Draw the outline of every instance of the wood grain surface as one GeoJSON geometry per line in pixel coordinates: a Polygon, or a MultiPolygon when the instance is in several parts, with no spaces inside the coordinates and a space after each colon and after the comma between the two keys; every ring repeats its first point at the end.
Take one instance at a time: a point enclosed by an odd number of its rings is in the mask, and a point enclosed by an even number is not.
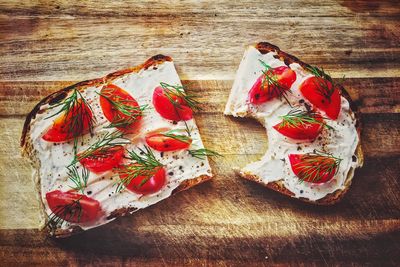
{"type": "Polygon", "coordinates": [[[0,266],[146,265],[150,266],[177,265],[205,266],[212,265],[227,266],[290,265],[400,265],[400,29],[400,5],[398,1],[281,1],[221,2],[192,1],[138,2],[85,1],[72,4],[67,1],[0,1],[0,266]],[[224,157],[212,163],[216,176],[213,180],[172,197],[151,207],[98,228],[64,240],[49,239],[35,228],[38,221],[38,205],[31,178],[31,166],[19,155],[19,138],[25,116],[41,98],[76,81],[99,77],[109,72],[137,64],[157,53],[171,54],[188,90],[199,97],[204,110],[195,116],[206,146],[220,152],[224,157]],[[255,121],[231,118],[222,115],[236,69],[241,59],[245,45],[259,41],[268,41],[312,64],[322,66],[336,78],[346,75],[345,86],[362,111],[362,142],[366,157],[365,166],[357,172],[350,190],[340,203],[331,207],[316,207],[295,201],[235,176],[231,167],[241,166],[262,156],[267,147],[265,129],[255,121]]]}

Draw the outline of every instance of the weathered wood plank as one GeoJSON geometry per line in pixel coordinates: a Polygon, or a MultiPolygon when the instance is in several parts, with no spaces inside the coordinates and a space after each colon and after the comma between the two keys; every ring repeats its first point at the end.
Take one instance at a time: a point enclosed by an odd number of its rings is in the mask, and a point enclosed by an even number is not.
{"type": "Polygon", "coordinates": [[[350,262],[361,264],[383,265],[399,263],[396,256],[399,246],[397,241],[400,236],[398,231],[371,231],[371,228],[381,229],[385,226],[396,224],[396,221],[389,222],[361,223],[357,225],[341,225],[337,235],[330,236],[326,234],[327,225],[322,224],[304,223],[299,225],[274,223],[269,224],[236,225],[228,226],[220,225],[209,231],[198,225],[191,225],[190,229],[180,225],[159,225],[151,227],[152,233],[148,228],[140,226],[140,222],[136,220],[130,220],[131,230],[126,230],[125,225],[115,225],[106,229],[98,229],[85,233],[81,236],[59,241],[48,240],[43,235],[33,230],[10,230],[0,232],[0,242],[1,252],[4,264],[39,264],[48,266],[72,264],[76,265],[91,264],[100,265],[114,265],[138,263],[150,266],[165,264],[171,264],[199,266],[199,264],[221,264],[221,266],[236,264],[257,266],[262,265],[312,263],[321,265],[328,264],[342,264],[350,262]],[[262,233],[261,237],[246,238],[237,236],[245,226],[256,235],[262,233]],[[282,238],[273,234],[273,229],[291,229],[286,237],[282,238]],[[353,236],[345,233],[353,228],[363,227],[363,234],[353,236]],[[295,234],[296,229],[305,234],[295,234]],[[312,229],[309,236],[306,229],[312,229]],[[315,233],[315,229],[320,229],[319,234],[315,233]],[[332,246],[335,241],[338,245],[332,246]],[[174,235],[179,231],[180,235],[174,235]],[[18,238],[24,235],[24,239],[18,238]]]}
{"type": "MultiPolygon", "coordinates": [[[[344,86],[346,87],[352,98],[356,102],[359,107],[361,112],[365,114],[382,113],[400,113],[400,78],[350,78],[345,80],[344,86]]],[[[75,83],[72,81],[28,81],[24,82],[18,81],[0,81],[0,114],[4,116],[11,115],[26,115],[41,99],[54,92],[75,83]]],[[[202,103],[202,107],[206,113],[222,113],[225,105],[232,85],[232,81],[204,81],[184,80],[183,83],[191,94],[196,95],[202,103]]]]}
{"type": "Polygon", "coordinates": [[[66,2],[58,4],[26,4],[9,3],[0,6],[0,56],[3,62],[0,67],[0,79],[5,80],[81,80],[109,72],[116,69],[140,63],[148,57],[157,53],[165,53],[174,57],[184,79],[232,79],[243,53],[245,44],[261,41],[269,41],[310,63],[320,65],[332,73],[333,77],[341,77],[345,72],[348,77],[400,77],[400,51],[398,46],[400,35],[398,24],[398,3],[382,3],[378,1],[368,4],[353,4],[346,2],[341,5],[334,1],[317,5],[307,1],[281,3],[281,1],[266,4],[262,1],[249,5],[232,3],[218,4],[205,4],[193,2],[176,2],[172,10],[169,3],[148,6],[144,4],[121,4],[71,5],[66,2]]]}
{"type": "Polygon", "coordinates": [[[251,2],[251,6],[240,2],[209,2],[206,4],[194,0],[176,1],[160,1],[150,6],[146,3],[134,2],[86,1],[78,4],[67,1],[58,1],[55,3],[50,2],[45,5],[41,5],[33,2],[13,0],[0,4],[0,9],[6,14],[12,15],[47,16],[57,16],[68,15],[76,17],[102,17],[106,16],[113,17],[117,16],[128,17],[136,17],[141,16],[145,17],[154,16],[160,17],[177,16],[186,16],[213,17],[218,16],[229,17],[233,16],[238,17],[253,17],[258,18],[275,16],[276,17],[298,16],[303,17],[324,17],[328,16],[337,17],[354,17],[355,13],[361,16],[383,16],[387,17],[400,15],[399,6],[399,2],[394,0],[376,1],[341,1],[338,5],[337,1],[326,1],[322,3],[317,3],[303,0],[297,1],[290,0],[270,1],[267,7],[264,1],[259,0],[251,2]]]}

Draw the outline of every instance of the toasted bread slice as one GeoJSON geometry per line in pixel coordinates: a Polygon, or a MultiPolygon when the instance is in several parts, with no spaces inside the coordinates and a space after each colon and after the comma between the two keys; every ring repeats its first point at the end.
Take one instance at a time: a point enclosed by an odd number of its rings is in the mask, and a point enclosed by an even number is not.
{"type": "MultiPolygon", "coordinates": [[[[57,213],[50,209],[46,196],[48,192],[55,190],[68,191],[74,186],[65,169],[75,157],[71,153],[71,142],[54,143],[43,140],[43,135],[53,124],[57,116],[51,117],[58,111],[57,106],[70,96],[73,91],[78,91],[92,107],[92,112],[97,121],[92,133],[79,137],[78,151],[84,151],[103,135],[117,129],[107,127],[110,123],[105,117],[99,104],[99,92],[104,86],[112,84],[116,85],[124,90],[137,100],[138,104],[150,106],[147,110],[143,111],[142,124],[137,131],[123,136],[132,142],[125,146],[133,150],[146,147],[145,134],[159,128],[180,131],[190,128],[192,141],[189,149],[199,149],[204,148],[194,119],[189,119],[185,121],[174,121],[162,118],[154,108],[152,99],[154,88],[162,82],[168,83],[179,87],[181,84],[170,56],[158,55],[148,59],[145,63],[135,67],[115,72],[102,78],[80,82],[52,94],[40,101],[27,116],[23,129],[21,140],[22,154],[30,159],[36,172],[35,181],[42,209],[42,226],[48,226],[50,235],[57,237],[65,237],[107,223],[116,218],[156,203],[180,191],[187,189],[210,179],[212,175],[208,160],[204,157],[200,159],[192,156],[187,150],[160,152],[151,149],[157,160],[164,165],[166,176],[166,184],[158,191],[150,194],[133,192],[124,187],[118,194],[116,188],[120,178],[112,169],[103,173],[94,173],[90,172],[86,187],[81,188],[84,195],[94,199],[100,203],[101,211],[94,221],[86,222],[79,221],[82,210],[79,210],[78,220],[70,221],[64,216],[55,216],[58,220],[55,225],[52,220],[57,213]]],[[[77,161],[78,175],[83,167],[77,161]]]]}
{"type": "Polygon", "coordinates": [[[276,98],[259,105],[252,104],[249,100],[249,91],[258,78],[264,73],[265,64],[273,68],[283,66],[289,67],[297,73],[296,80],[290,88],[292,93],[287,94],[288,102],[293,106],[300,105],[308,109],[312,106],[298,90],[299,85],[307,78],[313,76],[311,71],[312,67],[293,56],[282,51],[277,47],[265,41],[248,47],[240,65],[224,112],[225,115],[232,115],[236,117],[243,117],[254,118],[266,128],[269,141],[267,152],[260,161],[250,164],[243,168],[237,168],[237,173],[243,178],[256,182],[285,195],[318,205],[330,205],[340,201],[349,188],[356,168],[361,167],[363,163],[363,156],[360,138],[361,125],[359,119],[359,112],[356,106],[343,86],[338,83],[334,86],[340,90],[342,105],[338,121],[349,124],[348,131],[337,122],[329,120],[327,124],[340,128],[338,135],[345,131],[349,138],[337,141],[333,138],[336,134],[324,130],[321,139],[308,141],[305,146],[299,141],[279,135],[272,127],[280,116],[285,115],[281,110],[288,110],[289,106],[283,98],[276,98]],[[322,184],[301,181],[292,171],[287,155],[277,158],[283,150],[281,144],[287,149],[286,153],[300,153],[304,150],[311,151],[327,149],[327,152],[341,153],[338,149],[330,151],[329,146],[352,146],[348,149],[344,149],[347,153],[342,160],[347,167],[342,170],[329,182],[322,184]]]}

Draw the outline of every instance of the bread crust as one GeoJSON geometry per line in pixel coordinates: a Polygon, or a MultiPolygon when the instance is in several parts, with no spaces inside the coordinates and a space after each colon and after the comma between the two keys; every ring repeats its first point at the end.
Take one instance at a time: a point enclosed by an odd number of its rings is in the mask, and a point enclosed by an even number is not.
{"type": "MultiPolygon", "coordinates": [[[[54,104],[59,102],[66,98],[71,90],[76,89],[82,91],[91,86],[97,86],[106,83],[108,83],[119,77],[129,73],[135,73],[152,67],[156,69],[156,66],[168,61],[172,61],[171,57],[159,54],[150,58],[142,64],[137,66],[114,72],[105,76],[105,77],[80,82],[62,89],[47,96],[38,103],[27,116],[24,124],[20,141],[20,145],[22,149],[22,155],[30,159],[33,166],[36,170],[40,169],[40,163],[35,153],[30,137],[30,128],[32,120],[34,120],[37,114],[41,112],[41,106],[48,104],[54,104]]],[[[183,181],[177,188],[173,190],[172,195],[187,189],[211,179],[213,176],[204,175],[183,181]]],[[[53,237],[60,238],[68,237],[78,233],[84,231],[79,225],[73,225],[66,229],[59,229],[49,230],[49,235],[53,237]]],[[[106,218],[108,219],[112,219],[130,214],[136,210],[128,207],[115,210],[106,218]]],[[[41,200],[40,178],[34,180],[38,192],[43,215],[45,218],[45,212],[44,205],[41,200]]]]}
{"type": "MultiPolygon", "coordinates": [[[[245,179],[261,184],[266,187],[287,196],[295,198],[308,203],[319,205],[332,205],[340,201],[348,190],[351,184],[355,169],[350,169],[347,177],[344,183],[345,187],[328,194],[324,197],[315,201],[310,200],[306,198],[299,198],[295,197],[294,193],[286,188],[282,180],[277,181],[266,184],[261,182],[263,180],[256,175],[248,172],[237,171],[238,175],[245,179]]],[[[260,53],[265,54],[271,52],[276,52],[278,58],[283,61],[288,66],[293,63],[296,63],[305,69],[311,68],[311,66],[294,56],[282,51],[276,46],[267,42],[261,42],[253,45],[260,53]]],[[[360,136],[362,125],[360,121],[360,113],[358,107],[351,98],[349,94],[342,85],[338,84],[337,85],[341,92],[341,95],[349,101],[351,110],[353,111],[356,121],[356,127],[359,140],[360,140],[356,149],[356,154],[359,161],[359,167],[363,166],[364,158],[361,143],[361,138],[360,136]]],[[[251,114],[247,114],[246,117],[252,117],[251,114]]]]}

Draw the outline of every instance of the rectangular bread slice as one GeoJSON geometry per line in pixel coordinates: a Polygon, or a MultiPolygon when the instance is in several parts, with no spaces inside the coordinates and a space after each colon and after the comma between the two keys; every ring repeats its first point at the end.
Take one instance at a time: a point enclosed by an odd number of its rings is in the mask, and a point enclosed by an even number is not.
{"type": "MultiPolygon", "coordinates": [[[[35,181],[42,209],[42,220],[41,227],[48,226],[50,235],[57,237],[65,237],[95,227],[105,224],[117,218],[154,204],[180,191],[184,190],[208,180],[213,176],[207,157],[199,158],[193,156],[186,150],[163,152],[152,150],[157,160],[163,164],[166,174],[166,183],[159,192],[148,194],[140,194],[124,189],[118,193],[117,186],[120,181],[118,175],[113,170],[98,174],[90,172],[87,183],[83,190],[84,195],[96,200],[100,203],[101,215],[93,221],[81,223],[80,221],[68,222],[64,217],[55,224],[53,220],[58,217],[50,208],[46,198],[46,193],[56,190],[69,191],[74,185],[68,173],[67,167],[74,158],[73,141],[57,143],[48,142],[42,139],[43,134],[52,126],[57,116],[51,117],[61,110],[56,106],[71,95],[76,89],[91,107],[96,121],[92,134],[87,134],[78,139],[78,152],[87,149],[98,140],[117,129],[107,127],[110,123],[105,117],[100,106],[99,93],[103,86],[112,84],[118,86],[134,97],[140,106],[148,106],[143,112],[140,128],[133,134],[128,134],[124,137],[131,141],[125,148],[139,153],[139,148],[144,149],[146,143],[144,137],[146,133],[160,129],[184,132],[185,129],[190,129],[192,142],[189,149],[200,149],[204,148],[199,132],[194,119],[183,121],[174,121],[165,119],[158,114],[153,105],[152,100],[154,89],[162,83],[180,87],[181,83],[171,58],[163,55],[156,55],[149,59],[141,65],[112,73],[102,78],[80,82],[52,94],[40,101],[27,116],[24,126],[21,139],[22,154],[30,159],[36,172],[35,181]]],[[[77,166],[79,174],[82,167],[78,161],[77,166]]]]}
{"type": "Polygon", "coordinates": [[[363,154],[361,149],[360,134],[361,126],[357,109],[346,90],[339,84],[335,84],[340,90],[342,105],[338,120],[326,120],[327,125],[331,126],[337,130],[330,132],[324,130],[321,137],[312,142],[304,144],[281,135],[272,127],[281,121],[281,116],[286,115],[291,108],[299,106],[305,110],[312,106],[302,95],[299,90],[300,84],[309,77],[314,76],[311,72],[312,67],[293,56],[282,51],[277,47],[265,41],[248,47],[241,62],[225,109],[224,114],[239,117],[246,117],[256,119],[266,128],[269,146],[267,152],[259,161],[251,163],[242,168],[236,168],[237,172],[241,177],[255,182],[288,196],[310,203],[322,205],[330,205],[338,202],[349,188],[356,168],[361,167],[363,163],[363,154]],[[331,181],[321,185],[300,181],[293,172],[289,163],[288,154],[310,153],[317,150],[324,150],[328,153],[337,154],[343,158],[337,174],[331,181]],[[284,98],[276,98],[259,105],[249,103],[249,92],[255,82],[263,73],[268,65],[272,68],[286,66],[296,72],[296,79],[287,95],[288,100],[291,105],[287,104],[284,98]]]}

